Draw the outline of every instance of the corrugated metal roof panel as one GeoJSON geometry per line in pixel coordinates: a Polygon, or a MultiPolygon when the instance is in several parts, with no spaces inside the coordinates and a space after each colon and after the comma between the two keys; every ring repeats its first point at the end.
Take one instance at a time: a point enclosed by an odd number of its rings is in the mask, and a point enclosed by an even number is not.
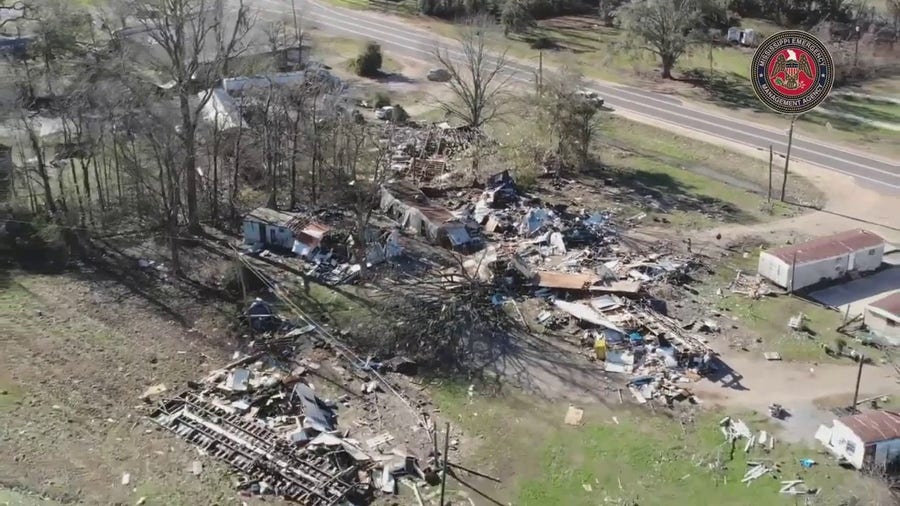
{"type": "Polygon", "coordinates": [[[796,261],[797,265],[840,256],[851,252],[869,249],[884,244],[884,239],[868,230],[856,229],[842,232],[829,236],[819,238],[802,243],[769,250],[765,252],[790,264],[796,261]]]}

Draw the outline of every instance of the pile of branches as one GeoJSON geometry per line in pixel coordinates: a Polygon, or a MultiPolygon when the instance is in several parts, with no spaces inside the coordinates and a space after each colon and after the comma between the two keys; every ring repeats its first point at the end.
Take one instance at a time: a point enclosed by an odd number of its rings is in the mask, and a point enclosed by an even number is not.
{"type": "Polygon", "coordinates": [[[368,326],[351,332],[355,347],[369,350],[382,356],[402,355],[437,373],[457,374],[479,369],[482,364],[495,358],[507,348],[512,335],[521,323],[507,307],[493,303],[498,289],[493,285],[463,274],[450,276],[436,276],[426,279],[419,278],[396,286],[380,301],[379,314],[368,326]]]}

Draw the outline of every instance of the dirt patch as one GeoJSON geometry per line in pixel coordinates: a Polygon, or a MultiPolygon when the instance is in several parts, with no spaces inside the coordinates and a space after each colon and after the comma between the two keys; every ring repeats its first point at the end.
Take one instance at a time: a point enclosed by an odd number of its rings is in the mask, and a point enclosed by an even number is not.
{"type": "Polygon", "coordinates": [[[206,322],[181,300],[176,305],[199,327],[186,327],[148,307],[145,300],[96,272],[83,276],[75,273],[59,276],[17,276],[2,296],[2,320],[16,325],[5,325],[2,340],[4,352],[0,358],[0,368],[9,372],[8,381],[21,393],[18,400],[0,412],[0,422],[13,437],[4,438],[0,445],[6,458],[0,465],[0,482],[64,502],[74,501],[97,504],[132,503],[145,496],[148,504],[219,504],[233,496],[227,474],[214,466],[199,477],[185,471],[197,453],[186,447],[172,444],[172,439],[140,421],[144,409],[138,397],[148,386],[162,382],[177,388],[212,362],[225,361],[232,344],[215,335],[226,323],[214,319],[206,322]],[[128,485],[122,485],[122,473],[129,473],[128,485]]]}

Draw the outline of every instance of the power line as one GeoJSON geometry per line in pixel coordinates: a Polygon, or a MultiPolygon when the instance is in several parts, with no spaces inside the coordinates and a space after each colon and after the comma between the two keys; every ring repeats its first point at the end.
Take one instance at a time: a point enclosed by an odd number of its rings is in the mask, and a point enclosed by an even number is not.
{"type": "MultiPolygon", "coordinates": [[[[356,364],[365,364],[369,361],[364,361],[349,348],[325,329],[291,300],[286,292],[278,287],[274,281],[270,280],[266,274],[257,267],[251,264],[247,258],[232,246],[237,256],[237,259],[262,281],[278,299],[284,303],[303,321],[312,327],[319,335],[324,340],[339,351],[343,356],[356,364]]],[[[427,422],[404,396],[390,385],[388,381],[373,368],[368,369],[382,384],[389,391],[399,398],[416,418],[418,422],[426,431],[431,431],[427,422]]]]}
{"type": "MultiPolygon", "coordinates": [[[[239,261],[261,280],[277,298],[289,307],[299,318],[314,329],[322,339],[338,350],[346,358],[357,364],[365,364],[369,361],[365,361],[329,332],[291,300],[286,292],[278,287],[276,283],[270,279],[266,273],[253,264],[233,245],[229,245],[235,254],[235,258],[239,261]]],[[[379,380],[386,389],[398,397],[416,417],[418,422],[426,431],[430,431],[429,425],[406,398],[399,392],[377,371],[370,367],[369,371],[379,380]]],[[[0,222],[8,222],[34,225],[40,223],[35,221],[12,219],[3,218],[0,222]]],[[[58,228],[73,230],[95,231],[85,227],[50,224],[58,228]]],[[[183,236],[163,234],[156,234],[160,237],[180,239],[198,239],[194,236],[183,236]]],[[[143,232],[140,230],[127,234],[143,232]]]]}

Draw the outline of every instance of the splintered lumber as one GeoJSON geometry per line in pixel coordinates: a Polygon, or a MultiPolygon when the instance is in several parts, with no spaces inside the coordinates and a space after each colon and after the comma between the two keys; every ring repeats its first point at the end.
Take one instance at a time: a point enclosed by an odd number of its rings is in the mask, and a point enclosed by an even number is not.
{"type": "Polygon", "coordinates": [[[646,399],[635,387],[631,386],[629,386],[629,390],[633,395],[639,404],[646,404],[647,400],[646,399]]]}
{"type": "Polygon", "coordinates": [[[747,471],[747,472],[741,482],[745,483],[749,486],[750,482],[757,479],[770,471],[770,469],[763,464],[759,464],[747,471]]]}

